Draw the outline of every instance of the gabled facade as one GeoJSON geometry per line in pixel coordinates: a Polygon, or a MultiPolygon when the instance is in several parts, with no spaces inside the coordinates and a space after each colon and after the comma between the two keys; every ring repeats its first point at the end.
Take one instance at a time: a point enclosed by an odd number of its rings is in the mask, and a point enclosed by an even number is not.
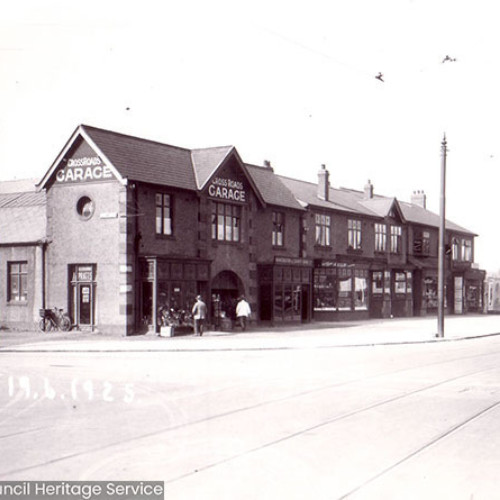
{"type": "MultiPolygon", "coordinates": [[[[328,170],[323,166],[318,173],[318,183],[314,184],[282,177],[284,183],[306,207],[305,227],[307,232],[305,253],[314,261],[313,300],[313,317],[317,319],[405,317],[437,313],[437,289],[439,217],[426,209],[424,192],[415,193],[411,203],[400,202],[396,199],[375,195],[373,185],[368,181],[363,190],[335,189],[330,186],[328,170]]],[[[446,221],[446,309],[448,313],[460,314],[470,311],[481,312],[482,306],[484,273],[473,265],[474,234],[450,221],[446,221]]]]}
{"type": "MultiPolygon", "coordinates": [[[[189,324],[189,313],[197,295],[201,293],[209,308],[209,323],[215,328],[226,328],[234,317],[237,296],[245,295],[253,310],[253,320],[273,323],[433,314],[436,310],[438,217],[425,209],[425,196],[407,203],[374,194],[373,186],[369,181],[363,191],[331,188],[327,167],[321,167],[316,184],[276,175],[270,165],[258,166],[244,163],[233,146],[189,150],[83,125],[77,128],[38,185],[38,190],[25,189],[0,195],[0,324],[28,326],[38,319],[38,308],[59,307],[68,311],[74,327],[126,335],[158,329],[165,310],[180,324],[189,324]]],[[[473,268],[473,233],[448,221],[447,226],[447,311],[457,313],[481,309],[483,272],[473,268]]]]}
{"type": "MultiPolygon", "coordinates": [[[[245,165],[233,147],[188,150],[80,125],[38,186],[47,196],[47,234],[51,243],[47,249],[47,302],[66,307],[76,327],[131,334],[146,327],[156,329],[160,320],[157,312],[163,309],[174,310],[177,315],[187,317],[197,295],[201,294],[209,306],[212,324],[234,316],[234,306],[239,295],[245,294],[257,316],[260,316],[259,265],[268,266],[273,274],[280,257],[298,258],[300,254],[301,206],[270,169],[245,165]],[[275,227],[273,217],[280,219],[275,227]]],[[[270,320],[275,320],[274,300],[265,304],[264,309],[271,307],[270,320]]],[[[292,292],[281,300],[288,302],[292,292]]]]}

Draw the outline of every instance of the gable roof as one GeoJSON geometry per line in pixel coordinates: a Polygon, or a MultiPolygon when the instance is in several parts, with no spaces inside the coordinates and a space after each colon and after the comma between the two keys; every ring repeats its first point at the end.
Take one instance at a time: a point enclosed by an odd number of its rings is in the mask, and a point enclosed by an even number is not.
{"type": "Polygon", "coordinates": [[[211,148],[195,149],[191,151],[191,158],[198,189],[202,189],[206,183],[232,151],[234,150],[234,146],[227,146],[223,147],[215,147],[211,148]]]}
{"type": "MultiPolygon", "coordinates": [[[[415,204],[400,201],[395,198],[377,195],[372,198],[365,198],[364,192],[345,188],[338,189],[330,187],[328,202],[317,197],[317,184],[287,177],[278,176],[281,181],[290,189],[296,198],[306,205],[340,211],[350,214],[356,214],[382,218],[389,216],[392,209],[396,209],[400,216],[402,221],[438,228],[440,224],[440,216],[415,204]]],[[[447,219],[445,225],[447,230],[454,231],[473,236],[477,236],[476,234],[447,219]]]]}
{"type": "MultiPolygon", "coordinates": [[[[401,208],[406,219],[409,221],[417,224],[439,228],[440,224],[440,216],[437,214],[417,205],[406,202],[400,202],[401,208]]],[[[473,236],[477,236],[477,234],[447,219],[446,218],[445,225],[446,229],[473,236]]]]}

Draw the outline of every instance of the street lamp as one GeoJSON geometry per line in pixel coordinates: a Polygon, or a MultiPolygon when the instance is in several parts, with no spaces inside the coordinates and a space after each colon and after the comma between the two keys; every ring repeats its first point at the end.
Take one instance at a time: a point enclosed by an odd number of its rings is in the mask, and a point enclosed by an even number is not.
{"type": "Polygon", "coordinates": [[[445,219],[446,197],[446,163],[447,147],[446,135],[444,134],[441,146],[441,154],[442,158],[441,165],[440,207],[439,241],[438,256],[438,332],[436,336],[440,338],[444,338],[444,314],[445,292],[445,219]]]}

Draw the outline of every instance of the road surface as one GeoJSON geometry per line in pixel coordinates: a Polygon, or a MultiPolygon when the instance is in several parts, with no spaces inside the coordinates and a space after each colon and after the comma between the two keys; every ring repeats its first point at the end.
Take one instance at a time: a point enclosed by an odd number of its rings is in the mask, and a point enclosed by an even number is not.
{"type": "Polygon", "coordinates": [[[165,480],[165,499],[341,499],[498,499],[498,472],[500,465],[500,337],[491,337],[448,343],[346,347],[174,352],[114,352],[0,353],[0,480],[165,480]]]}

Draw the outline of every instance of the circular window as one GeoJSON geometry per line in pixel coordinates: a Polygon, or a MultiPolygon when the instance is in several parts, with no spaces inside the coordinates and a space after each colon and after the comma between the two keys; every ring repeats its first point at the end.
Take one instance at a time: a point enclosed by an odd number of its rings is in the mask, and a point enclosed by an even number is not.
{"type": "Polygon", "coordinates": [[[78,200],[76,209],[78,213],[82,218],[86,220],[91,218],[94,212],[94,203],[88,196],[83,196],[78,200]]]}

